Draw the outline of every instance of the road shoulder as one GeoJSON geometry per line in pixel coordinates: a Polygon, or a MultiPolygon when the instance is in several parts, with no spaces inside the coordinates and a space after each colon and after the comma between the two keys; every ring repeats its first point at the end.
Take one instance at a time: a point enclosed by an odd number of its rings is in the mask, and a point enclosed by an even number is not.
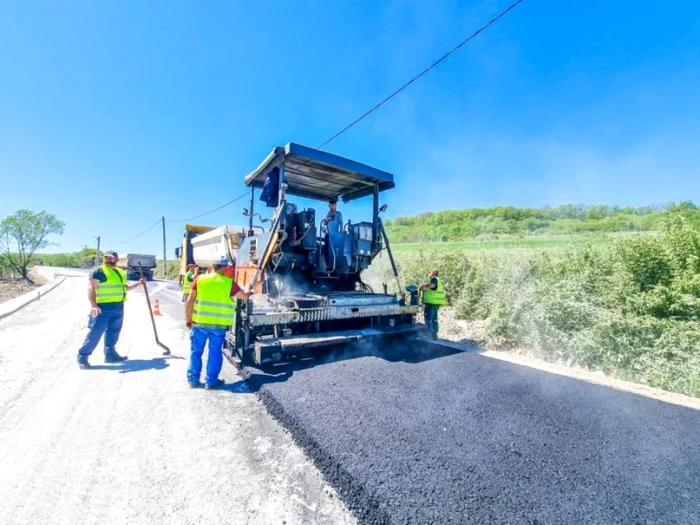
{"type": "Polygon", "coordinates": [[[61,284],[65,280],[66,276],[56,275],[53,271],[43,268],[35,268],[36,273],[41,277],[48,282],[21,295],[0,303],[0,320],[20,310],[29,304],[38,300],[61,284]]]}

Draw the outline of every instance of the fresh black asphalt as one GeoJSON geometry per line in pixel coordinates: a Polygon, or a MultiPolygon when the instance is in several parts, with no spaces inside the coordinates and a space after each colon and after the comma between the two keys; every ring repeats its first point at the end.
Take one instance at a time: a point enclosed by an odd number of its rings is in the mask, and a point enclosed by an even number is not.
{"type": "Polygon", "coordinates": [[[417,344],[383,351],[363,350],[336,351],[325,359],[260,371],[251,367],[243,371],[249,385],[312,458],[361,523],[423,524],[446,523],[571,524],[575,523],[624,524],[661,523],[700,524],[700,412],[605,387],[496,360],[481,355],[417,344]]]}

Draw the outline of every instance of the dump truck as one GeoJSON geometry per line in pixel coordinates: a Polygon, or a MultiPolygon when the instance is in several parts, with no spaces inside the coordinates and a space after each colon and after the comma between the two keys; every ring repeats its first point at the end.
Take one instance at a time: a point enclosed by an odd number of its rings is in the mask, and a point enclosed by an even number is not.
{"type": "Polygon", "coordinates": [[[223,225],[196,236],[191,241],[193,258],[192,256],[193,263],[205,269],[211,266],[215,261],[221,257],[226,257],[234,262],[240,245],[247,235],[247,231],[245,227],[239,226],[223,225]]]}
{"type": "Polygon", "coordinates": [[[380,206],[380,194],[395,187],[393,174],[342,157],[295,143],[289,143],[273,150],[255,170],[245,177],[244,182],[250,190],[249,228],[239,247],[236,258],[235,278],[239,286],[252,288],[256,293],[247,301],[238,300],[235,316],[226,338],[225,347],[228,357],[239,365],[262,365],[308,355],[316,349],[376,338],[414,337],[425,328],[415,320],[419,310],[418,287],[413,284],[403,288],[380,215],[387,205],[380,206]],[[356,222],[347,221],[340,229],[330,228],[324,219],[318,220],[315,208],[299,209],[291,197],[321,201],[324,213],[329,200],[353,201],[368,197],[367,217],[356,222]],[[398,291],[390,295],[384,282],[382,291],[375,291],[362,280],[362,273],[380,253],[385,253],[390,261],[398,291]],[[257,196],[265,207],[274,211],[270,228],[254,227],[252,210],[257,196]]]}
{"type": "Polygon", "coordinates": [[[127,254],[118,254],[119,259],[117,263],[117,266],[125,270],[127,274],[127,279],[132,280],[137,280],[141,278],[141,269],[142,267],[144,276],[148,281],[152,281],[154,276],[154,271],[157,265],[155,255],[145,254],[139,254],[127,253],[127,254]],[[140,262],[141,267],[138,266],[140,262]]]}
{"type": "Polygon", "coordinates": [[[201,226],[186,224],[181,246],[175,249],[175,257],[180,260],[179,283],[181,286],[189,264],[195,264],[194,261],[193,250],[191,241],[196,236],[210,231],[214,229],[214,227],[208,226],[201,226]]]}
{"type": "Polygon", "coordinates": [[[181,260],[179,282],[181,286],[189,264],[196,264],[199,268],[201,273],[211,266],[216,259],[223,256],[235,261],[237,252],[241,242],[247,235],[247,228],[243,226],[223,225],[218,227],[186,225],[183,237],[183,245],[175,249],[175,257],[181,260]]]}

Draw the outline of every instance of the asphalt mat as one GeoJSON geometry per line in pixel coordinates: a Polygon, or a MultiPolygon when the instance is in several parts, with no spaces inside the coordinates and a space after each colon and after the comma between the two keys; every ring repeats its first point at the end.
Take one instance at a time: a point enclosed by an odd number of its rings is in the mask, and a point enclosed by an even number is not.
{"type": "Polygon", "coordinates": [[[383,350],[357,347],[334,351],[311,360],[260,370],[251,367],[242,371],[251,391],[256,391],[270,412],[284,425],[329,480],[361,523],[598,523],[603,524],[700,523],[700,412],[694,410],[489,358],[475,353],[420,344],[383,350]]]}

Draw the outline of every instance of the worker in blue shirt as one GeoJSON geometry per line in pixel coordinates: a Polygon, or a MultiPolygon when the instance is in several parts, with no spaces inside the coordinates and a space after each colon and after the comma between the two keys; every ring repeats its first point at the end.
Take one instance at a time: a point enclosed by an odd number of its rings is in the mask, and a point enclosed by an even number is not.
{"type": "Polygon", "coordinates": [[[343,221],[341,212],[337,211],[337,199],[334,198],[329,201],[329,210],[325,218],[329,233],[335,233],[343,230],[342,229],[343,221]]]}

